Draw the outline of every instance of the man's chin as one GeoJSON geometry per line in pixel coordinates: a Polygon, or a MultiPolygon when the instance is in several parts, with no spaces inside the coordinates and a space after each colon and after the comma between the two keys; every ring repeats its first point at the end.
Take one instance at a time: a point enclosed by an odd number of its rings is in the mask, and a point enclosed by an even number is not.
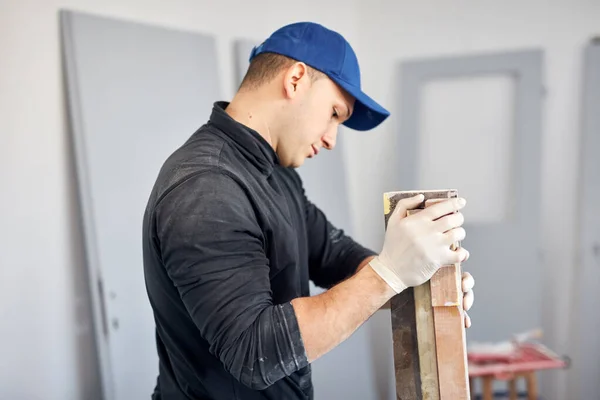
{"type": "Polygon", "coordinates": [[[290,163],[290,167],[294,168],[298,168],[302,166],[306,160],[306,157],[303,158],[295,160],[292,160],[294,161],[290,163]]]}
{"type": "Polygon", "coordinates": [[[287,157],[281,156],[279,159],[279,164],[284,167],[291,168],[297,168],[301,166],[306,162],[307,158],[313,158],[312,154],[307,156],[287,157]]]}

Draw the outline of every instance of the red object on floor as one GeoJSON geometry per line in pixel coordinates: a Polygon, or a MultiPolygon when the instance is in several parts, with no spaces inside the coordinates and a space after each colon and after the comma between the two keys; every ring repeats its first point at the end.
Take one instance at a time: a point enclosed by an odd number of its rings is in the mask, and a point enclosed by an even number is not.
{"type": "Polygon", "coordinates": [[[468,352],[467,356],[468,360],[469,378],[472,397],[474,393],[474,380],[478,378],[482,380],[483,400],[493,400],[493,380],[499,380],[508,381],[510,400],[517,400],[517,379],[524,378],[526,383],[528,400],[537,400],[538,392],[536,372],[541,370],[567,367],[567,361],[542,345],[534,343],[522,343],[517,346],[513,352],[504,354],[492,354],[468,352]]]}
{"type": "Polygon", "coordinates": [[[515,352],[506,355],[473,353],[468,353],[469,369],[469,377],[475,377],[489,375],[493,375],[498,379],[508,379],[512,374],[522,372],[566,367],[567,363],[563,358],[557,355],[542,345],[531,343],[524,343],[519,346],[515,352]]]}

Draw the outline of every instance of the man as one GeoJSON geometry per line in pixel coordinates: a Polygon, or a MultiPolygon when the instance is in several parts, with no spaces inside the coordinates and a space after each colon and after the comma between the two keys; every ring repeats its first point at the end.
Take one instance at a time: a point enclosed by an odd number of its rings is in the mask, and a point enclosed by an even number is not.
{"type": "MultiPolygon", "coordinates": [[[[216,102],[208,122],[165,161],[149,200],[144,219],[144,266],[148,295],[154,311],[160,371],[153,399],[209,399],[214,400],[313,399],[310,364],[347,338],[396,293],[427,281],[441,265],[465,261],[469,255],[465,249],[451,250],[449,245],[464,238],[462,200],[448,200],[407,218],[406,211],[424,200],[419,196],[401,201],[390,219],[382,250],[377,253],[361,246],[330,224],[323,213],[307,199],[295,168],[324,149],[334,149],[339,124],[358,130],[372,130],[390,114],[361,91],[359,66],[354,51],[341,35],[315,23],[297,23],[280,28],[252,52],[250,69],[232,102],[216,102]],[[309,280],[330,290],[315,296],[309,295],[309,280]]],[[[465,310],[472,302],[473,277],[464,275],[465,310]]]]}

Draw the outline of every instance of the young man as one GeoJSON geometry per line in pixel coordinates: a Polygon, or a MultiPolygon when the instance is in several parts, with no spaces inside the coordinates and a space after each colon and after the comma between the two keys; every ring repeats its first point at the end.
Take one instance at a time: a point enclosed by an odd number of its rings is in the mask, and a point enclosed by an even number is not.
{"type": "MultiPolygon", "coordinates": [[[[144,219],[143,244],[146,285],[156,321],[156,338],[161,367],[153,399],[209,399],[214,400],[309,399],[313,397],[310,363],[340,344],[396,293],[427,281],[441,265],[465,261],[469,253],[461,248],[453,252],[449,245],[465,237],[461,210],[465,201],[451,199],[406,218],[406,211],[423,201],[420,196],[400,202],[391,218],[380,253],[362,247],[329,223],[324,214],[306,198],[299,175],[293,170],[324,149],[334,149],[339,124],[358,130],[372,130],[390,114],[361,91],[359,66],[354,51],[341,35],[315,23],[297,23],[280,28],[252,52],[250,69],[233,101],[215,103],[209,121],[165,162],[150,197],[144,219]],[[310,297],[309,280],[329,291],[310,297]]],[[[466,310],[472,303],[473,278],[468,274],[463,278],[466,310]]]]}

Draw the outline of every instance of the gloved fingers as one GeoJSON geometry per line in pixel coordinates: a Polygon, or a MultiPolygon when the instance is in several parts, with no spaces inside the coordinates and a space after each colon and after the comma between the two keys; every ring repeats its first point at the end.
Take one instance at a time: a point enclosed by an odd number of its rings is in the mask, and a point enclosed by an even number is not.
{"type": "Polygon", "coordinates": [[[455,213],[464,207],[467,201],[463,198],[453,198],[432,205],[424,209],[424,211],[420,213],[423,216],[428,218],[432,220],[436,220],[446,215],[455,213]]]}
{"type": "Polygon", "coordinates": [[[407,210],[413,209],[415,208],[424,201],[424,194],[419,194],[412,197],[406,198],[399,200],[396,206],[392,215],[393,218],[397,218],[401,219],[407,216],[407,210]]]}
{"type": "Polygon", "coordinates": [[[464,294],[463,299],[463,310],[466,311],[470,310],[474,302],[474,294],[473,290],[469,290],[464,294]]]}
{"type": "Polygon", "coordinates": [[[444,259],[440,260],[441,265],[448,265],[462,263],[468,258],[469,254],[467,250],[461,247],[460,247],[455,250],[451,250],[449,246],[448,249],[444,256],[444,259]]]}
{"type": "Polygon", "coordinates": [[[462,226],[464,222],[464,216],[461,212],[458,212],[443,216],[434,222],[435,226],[435,229],[443,233],[444,233],[458,227],[462,226]]]}
{"type": "Polygon", "coordinates": [[[461,279],[462,287],[462,291],[465,293],[474,288],[475,282],[474,278],[473,277],[469,272],[464,271],[463,270],[461,279]]]}
{"type": "Polygon", "coordinates": [[[458,227],[450,230],[444,233],[444,244],[445,244],[450,247],[451,245],[460,241],[464,240],[466,236],[466,232],[464,228],[460,227],[458,227]]]}
{"type": "Polygon", "coordinates": [[[460,262],[464,262],[467,261],[470,257],[470,252],[466,250],[465,250],[467,254],[466,258],[460,262]]]}
{"type": "Polygon", "coordinates": [[[472,322],[470,317],[465,311],[464,316],[465,328],[470,328],[472,324],[472,322]]]}

